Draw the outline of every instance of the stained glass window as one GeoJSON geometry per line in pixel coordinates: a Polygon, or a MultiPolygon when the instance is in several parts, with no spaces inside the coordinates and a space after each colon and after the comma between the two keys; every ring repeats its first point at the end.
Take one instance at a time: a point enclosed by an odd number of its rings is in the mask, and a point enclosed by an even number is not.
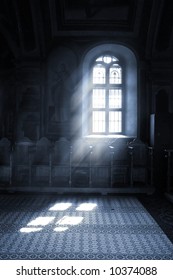
{"type": "Polygon", "coordinates": [[[109,55],[105,55],[97,58],[93,66],[92,83],[92,87],[91,108],[92,112],[91,119],[91,129],[92,133],[110,134],[117,133],[122,133],[123,129],[123,99],[122,76],[122,68],[120,65],[119,61],[116,57],[109,55]]]}
{"type": "Polygon", "coordinates": [[[96,84],[105,84],[106,76],[105,77],[106,71],[104,70],[106,70],[101,64],[97,64],[93,69],[93,83],[96,84]]]}
{"type": "Polygon", "coordinates": [[[118,64],[113,64],[111,68],[109,70],[109,80],[110,84],[120,84],[122,83],[122,79],[121,68],[118,64]]]}

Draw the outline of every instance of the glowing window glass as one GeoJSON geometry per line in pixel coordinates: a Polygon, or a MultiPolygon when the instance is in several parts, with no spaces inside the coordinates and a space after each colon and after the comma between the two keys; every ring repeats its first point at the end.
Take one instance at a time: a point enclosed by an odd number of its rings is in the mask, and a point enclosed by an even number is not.
{"type": "Polygon", "coordinates": [[[109,132],[112,133],[118,133],[122,132],[122,112],[116,111],[113,111],[109,112],[109,132]]]}
{"type": "Polygon", "coordinates": [[[102,64],[97,64],[93,69],[93,83],[96,84],[105,84],[106,76],[106,71],[104,67],[103,68],[102,64]]]}
{"type": "Polygon", "coordinates": [[[122,129],[123,127],[122,122],[123,124],[123,91],[124,89],[122,83],[122,68],[120,65],[119,61],[116,57],[109,55],[102,55],[95,60],[95,64],[93,66],[93,70],[92,75],[93,73],[92,95],[90,98],[91,118],[90,127],[91,133],[96,134],[104,134],[123,133],[122,129]]]}
{"type": "Polygon", "coordinates": [[[111,109],[115,108],[117,109],[122,108],[122,90],[120,89],[112,89],[110,90],[109,91],[109,108],[111,109]]]}
{"type": "Polygon", "coordinates": [[[118,65],[114,64],[113,65],[109,70],[109,83],[112,84],[121,84],[122,82],[122,74],[121,67],[117,64],[118,65]]]}
{"type": "Polygon", "coordinates": [[[105,108],[106,103],[104,102],[106,101],[105,98],[105,89],[93,89],[93,108],[105,108]]]}
{"type": "Polygon", "coordinates": [[[93,128],[93,132],[96,133],[101,133],[105,132],[105,112],[103,111],[93,111],[93,124],[92,122],[93,128]]]}
{"type": "Polygon", "coordinates": [[[118,59],[113,56],[105,55],[106,56],[102,56],[96,59],[96,61],[103,62],[107,63],[108,64],[115,61],[118,61],[118,59]]]}
{"type": "Polygon", "coordinates": [[[109,56],[104,56],[103,59],[104,62],[108,64],[112,61],[112,58],[109,56]]]}

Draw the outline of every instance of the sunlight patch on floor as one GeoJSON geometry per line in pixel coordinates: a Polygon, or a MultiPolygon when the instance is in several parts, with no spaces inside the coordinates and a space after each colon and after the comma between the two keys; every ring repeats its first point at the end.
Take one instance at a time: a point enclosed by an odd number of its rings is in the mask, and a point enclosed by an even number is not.
{"type": "Polygon", "coordinates": [[[64,227],[58,226],[60,227],[57,227],[53,230],[56,232],[63,232],[69,229],[67,228],[69,227],[64,227]]]}
{"type": "Polygon", "coordinates": [[[52,222],[55,218],[56,217],[37,217],[37,218],[28,223],[27,226],[38,226],[42,225],[40,226],[45,226],[52,222]]]}
{"type": "Polygon", "coordinates": [[[27,227],[29,228],[22,228],[21,227],[20,232],[24,233],[37,232],[42,230],[44,228],[31,228],[27,227]]]}
{"type": "Polygon", "coordinates": [[[60,210],[61,211],[66,210],[71,207],[72,203],[57,203],[48,210],[52,211],[56,211],[60,210]]]}
{"type": "Polygon", "coordinates": [[[59,220],[56,224],[63,225],[76,225],[82,222],[83,218],[84,217],[69,216],[65,216],[59,220]]]}
{"type": "Polygon", "coordinates": [[[98,205],[95,203],[83,203],[79,205],[76,209],[78,211],[91,211],[98,205]]]}

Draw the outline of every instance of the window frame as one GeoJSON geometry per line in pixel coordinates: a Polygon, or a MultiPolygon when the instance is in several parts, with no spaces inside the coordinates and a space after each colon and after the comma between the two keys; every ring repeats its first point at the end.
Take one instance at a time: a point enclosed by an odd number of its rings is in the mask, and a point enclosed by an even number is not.
{"type": "Polygon", "coordinates": [[[98,42],[98,43],[89,45],[84,52],[80,66],[81,68],[81,83],[79,83],[78,91],[75,91],[75,97],[72,101],[72,109],[75,110],[76,106],[76,98],[82,102],[81,113],[81,118],[74,118],[72,122],[72,131],[76,132],[77,126],[80,131],[83,138],[90,139],[97,139],[99,138],[101,142],[104,138],[109,139],[124,137],[132,137],[134,138],[138,136],[140,132],[139,119],[139,114],[140,110],[139,103],[140,94],[139,87],[139,59],[134,49],[128,46],[121,43],[103,42],[98,42]],[[91,114],[90,113],[89,95],[91,90],[91,85],[90,81],[91,70],[93,62],[96,58],[105,54],[111,54],[116,57],[121,61],[121,65],[124,70],[123,73],[124,90],[123,94],[124,102],[124,111],[123,130],[122,134],[98,135],[92,134],[89,126],[91,114]],[[81,98],[81,93],[82,95],[82,101],[81,98]]]}
{"type": "Polygon", "coordinates": [[[91,88],[88,93],[89,97],[88,96],[89,104],[89,134],[92,135],[119,135],[124,134],[125,118],[124,119],[125,101],[125,84],[124,80],[125,71],[125,67],[122,62],[119,58],[115,53],[110,53],[106,52],[96,56],[95,57],[90,64],[90,80],[91,88]],[[92,115],[94,111],[104,111],[105,113],[105,132],[94,132],[93,129],[93,119],[92,115]],[[92,103],[93,89],[105,89],[105,108],[93,108],[92,103]],[[109,108],[109,90],[111,90],[112,89],[121,89],[122,99],[122,104],[121,108],[109,108]],[[109,129],[110,120],[109,119],[109,112],[121,112],[121,131],[119,132],[110,132],[109,129]],[[98,64],[103,64],[106,70],[105,80],[105,83],[93,83],[93,71],[94,67],[98,64]],[[121,68],[121,83],[119,84],[111,84],[109,81],[110,76],[109,75],[109,70],[113,64],[117,63],[121,68]],[[100,57],[104,57],[109,55],[112,59],[113,57],[117,60],[107,63],[103,61],[95,61],[100,57]]]}

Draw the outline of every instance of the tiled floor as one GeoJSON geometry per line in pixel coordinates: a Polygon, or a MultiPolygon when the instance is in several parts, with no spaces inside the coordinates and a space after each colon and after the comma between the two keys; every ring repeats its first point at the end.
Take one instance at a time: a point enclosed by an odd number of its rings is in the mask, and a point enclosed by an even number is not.
{"type": "Polygon", "coordinates": [[[146,210],[137,198],[132,196],[120,196],[68,195],[63,196],[46,194],[35,195],[31,194],[1,194],[0,199],[0,259],[173,259],[173,245],[153,218],[146,210]]]}

